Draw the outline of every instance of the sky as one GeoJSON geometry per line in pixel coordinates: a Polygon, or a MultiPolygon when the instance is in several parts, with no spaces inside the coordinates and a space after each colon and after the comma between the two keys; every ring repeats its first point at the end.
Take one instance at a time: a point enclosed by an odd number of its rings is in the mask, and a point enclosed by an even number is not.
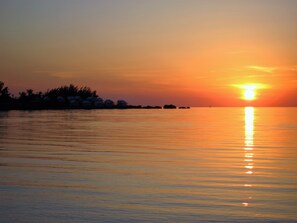
{"type": "Polygon", "coordinates": [[[90,87],[98,92],[100,97],[114,99],[124,99],[131,104],[156,105],[171,103],[181,106],[297,106],[297,0],[138,0],[0,0],[0,80],[4,82],[15,95],[29,88],[41,91],[67,84],[72,84],[90,87]],[[257,86],[255,90],[256,96],[255,100],[249,101],[243,100],[245,85],[257,86]]]}

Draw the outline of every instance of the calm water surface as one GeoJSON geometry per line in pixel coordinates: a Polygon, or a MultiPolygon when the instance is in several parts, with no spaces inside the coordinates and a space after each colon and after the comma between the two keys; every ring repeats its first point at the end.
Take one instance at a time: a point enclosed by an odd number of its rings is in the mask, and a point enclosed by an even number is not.
{"type": "Polygon", "coordinates": [[[63,111],[37,111],[31,112],[13,111],[0,113],[0,222],[49,222],[53,223],[66,222],[211,222],[297,222],[297,108],[195,108],[188,110],[91,110],[63,111]]]}

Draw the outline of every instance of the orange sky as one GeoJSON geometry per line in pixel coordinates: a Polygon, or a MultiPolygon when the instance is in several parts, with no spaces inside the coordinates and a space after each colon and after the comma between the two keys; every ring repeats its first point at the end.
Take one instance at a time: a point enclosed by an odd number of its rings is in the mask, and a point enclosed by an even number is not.
{"type": "Polygon", "coordinates": [[[0,79],[15,93],[30,87],[38,92],[65,84],[87,85],[98,91],[101,97],[116,99],[125,99],[132,104],[145,104],[162,105],[167,102],[179,105],[202,106],[236,106],[249,104],[259,106],[297,106],[297,42],[296,15],[297,1],[291,0],[215,0],[211,1],[205,0],[154,0],[150,1],[128,0],[113,0],[91,1],[67,0],[63,1],[29,0],[25,2],[20,0],[0,1],[0,27],[1,31],[0,42],[1,49],[0,60],[0,79]],[[252,83],[265,85],[265,88],[257,89],[257,100],[247,103],[241,99],[243,90],[235,86],[252,83]]]}

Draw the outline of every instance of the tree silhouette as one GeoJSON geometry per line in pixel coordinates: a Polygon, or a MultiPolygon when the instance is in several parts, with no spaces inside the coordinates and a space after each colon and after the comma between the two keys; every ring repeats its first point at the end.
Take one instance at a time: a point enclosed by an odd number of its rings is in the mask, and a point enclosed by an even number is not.
{"type": "MultiPolygon", "coordinates": [[[[19,110],[29,110],[52,109],[122,109],[131,108],[160,109],[163,107],[157,106],[147,106],[143,107],[140,105],[136,106],[130,105],[124,100],[118,100],[116,103],[110,99],[103,100],[102,98],[98,97],[97,92],[86,86],[82,87],[79,87],[72,84],[62,86],[57,88],[49,89],[45,93],[39,92],[35,93],[32,89],[28,89],[25,91],[19,92],[19,97],[11,97],[8,87],[7,88],[1,80],[0,82],[0,110],[10,110],[14,109],[19,110]]],[[[168,105],[164,105],[164,108],[176,108],[175,105],[170,104],[168,105]]]]}
{"type": "Polygon", "coordinates": [[[75,86],[71,84],[68,86],[63,86],[49,90],[44,94],[44,97],[47,97],[52,99],[56,99],[57,97],[61,97],[66,98],[72,96],[78,96],[84,99],[88,97],[98,97],[96,91],[92,91],[89,87],[83,87],[79,88],[78,86],[75,86]]]}
{"type": "Polygon", "coordinates": [[[9,101],[11,99],[8,87],[7,88],[4,84],[4,82],[0,81],[0,101],[9,101]]]}

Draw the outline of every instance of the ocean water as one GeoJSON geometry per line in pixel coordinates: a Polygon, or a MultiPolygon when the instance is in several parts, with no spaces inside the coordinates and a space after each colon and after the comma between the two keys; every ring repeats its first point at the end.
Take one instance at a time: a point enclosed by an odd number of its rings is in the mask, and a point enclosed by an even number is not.
{"type": "Polygon", "coordinates": [[[93,110],[51,111],[13,111],[0,113],[0,223],[37,222],[51,223],[78,222],[122,222],[126,223],[157,222],[270,222],[297,222],[297,108],[195,108],[188,110],[93,110]]]}

